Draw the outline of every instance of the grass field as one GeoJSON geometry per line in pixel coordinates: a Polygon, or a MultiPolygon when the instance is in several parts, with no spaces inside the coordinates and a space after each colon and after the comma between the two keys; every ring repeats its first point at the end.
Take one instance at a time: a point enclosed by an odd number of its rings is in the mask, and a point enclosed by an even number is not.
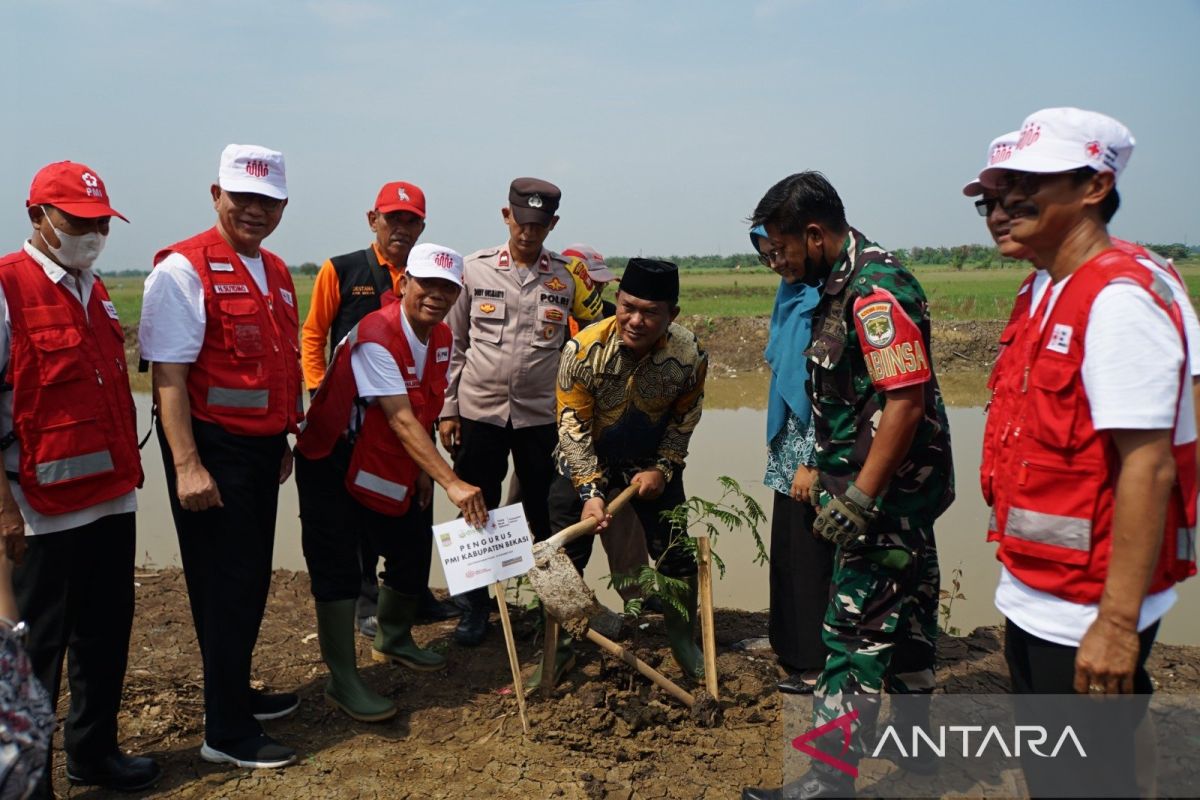
{"type": "MultiPolygon", "coordinates": [[[[1016,288],[1028,272],[1024,268],[956,270],[948,267],[919,267],[914,271],[925,289],[934,318],[960,320],[983,319],[1002,319],[1007,317],[1016,288]]],[[[764,268],[737,271],[686,271],[682,273],[680,305],[683,313],[714,317],[770,315],[778,278],[764,268]]],[[[140,316],[142,296],[142,278],[114,278],[106,282],[121,319],[126,324],[134,324],[140,316]]],[[[1200,306],[1200,259],[1181,263],[1180,270],[1188,282],[1193,303],[1200,306]]],[[[313,277],[295,276],[301,319],[306,316],[311,296],[313,277]]]]}

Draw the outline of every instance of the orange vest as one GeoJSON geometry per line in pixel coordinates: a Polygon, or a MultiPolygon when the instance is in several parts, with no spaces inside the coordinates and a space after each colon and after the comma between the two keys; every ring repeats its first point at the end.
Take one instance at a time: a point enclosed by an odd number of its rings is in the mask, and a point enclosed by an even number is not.
{"type": "MultiPolygon", "coordinates": [[[[382,309],[367,315],[349,333],[335,351],[331,364],[311,404],[296,445],[298,451],[309,459],[327,458],[346,429],[354,403],[361,403],[351,365],[351,352],[359,343],[372,342],[385,347],[395,360],[406,380],[407,395],[414,414],[427,431],[436,421],[443,407],[453,337],[448,325],[440,323],[431,330],[422,380],[417,379],[415,362],[402,328],[401,305],[392,295],[385,295],[382,309]]],[[[412,492],[421,470],[388,424],[388,420],[377,402],[367,406],[361,430],[350,432],[353,437],[353,451],[345,479],[346,490],[362,505],[389,516],[402,516],[409,510],[412,492]]]]}
{"type": "MultiPolygon", "coordinates": [[[[1076,603],[1098,603],[1107,577],[1119,460],[1109,432],[1095,430],[1082,378],[1086,326],[1094,299],[1115,278],[1140,284],[1170,316],[1184,346],[1183,386],[1190,386],[1182,319],[1168,285],[1125,254],[1111,248],[1076,270],[1042,326],[1038,315],[1029,317],[1030,291],[1023,288],[1001,340],[1001,349],[989,384],[992,394],[985,431],[981,477],[984,499],[994,508],[987,539],[1000,542],[997,557],[1023,584],[1076,603]]],[[[1196,442],[1173,444],[1177,476],[1168,507],[1165,533],[1149,591],[1158,592],[1195,573],[1194,529],[1196,522],[1196,442]]]]}
{"type": "Polygon", "coordinates": [[[18,252],[0,259],[0,282],[6,299],[12,332],[7,378],[13,393],[13,433],[21,446],[18,481],[31,507],[42,514],[55,515],[78,511],[125,494],[141,485],[143,476],[137,444],[135,408],[129,386],[122,329],[106,289],[98,276],[93,286],[86,313],[67,288],[49,281],[41,265],[24,252],[18,252]]]}
{"type": "Polygon", "coordinates": [[[230,433],[249,436],[268,436],[297,431],[303,412],[302,388],[299,361],[297,302],[293,282],[284,262],[274,254],[261,249],[269,292],[264,296],[239,257],[215,228],[163,249],[154,257],[155,266],[173,251],[187,257],[203,284],[206,320],[203,348],[188,372],[188,390],[192,416],[219,425],[230,433]]]}

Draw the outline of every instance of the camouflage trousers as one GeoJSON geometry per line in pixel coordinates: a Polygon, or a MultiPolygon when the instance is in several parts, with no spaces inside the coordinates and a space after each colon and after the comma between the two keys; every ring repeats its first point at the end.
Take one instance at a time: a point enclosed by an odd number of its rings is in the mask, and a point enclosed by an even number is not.
{"type": "MultiPolygon", "coordinates": [[[[931,693],[934,687],[934,666],[940,581],[936,544],[932,527],[878,534],[876,544],[837,551],[831,584],[830,599],[823,626],[823,641],[829,653],[814,692],[814,728],[854,711],[859,713],[845,728],[856,742],[873,732],[882,692],[910,694],[931,693]]],[[[840,736],[828,736],[818,746],[853,764],[862,753],[857,745],[844,754],[840,736]]]]}

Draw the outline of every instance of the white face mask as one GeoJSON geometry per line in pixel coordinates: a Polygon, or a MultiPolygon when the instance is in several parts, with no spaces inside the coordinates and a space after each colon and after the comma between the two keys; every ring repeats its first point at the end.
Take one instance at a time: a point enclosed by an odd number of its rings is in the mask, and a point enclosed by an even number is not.
{"type": "Polygon", "coordinates": [[[94,232],[82,235],[71,235],[63,232],[53,225],[44,206],[43,212],[60,242],[60,246],[56,248],[42,237],[44,242],[57,262],[65,267],[76,269],[90,269],[101,253],[106,243],[106,236],[98,232],[94,232]]]}

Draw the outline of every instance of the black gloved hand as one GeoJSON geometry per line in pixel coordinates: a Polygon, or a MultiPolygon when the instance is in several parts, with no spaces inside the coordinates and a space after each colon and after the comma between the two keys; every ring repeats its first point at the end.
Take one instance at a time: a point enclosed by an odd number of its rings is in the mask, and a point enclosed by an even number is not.
{"type": "Polygon", "coordinates": [[[813,533],[841,547],[848,546],[864,537],[870,524],[876,518],[875,499],[868,496],[851,483],[844,495],[833,495],[829,503],[820,510],[813,524],[813,533]]]}

